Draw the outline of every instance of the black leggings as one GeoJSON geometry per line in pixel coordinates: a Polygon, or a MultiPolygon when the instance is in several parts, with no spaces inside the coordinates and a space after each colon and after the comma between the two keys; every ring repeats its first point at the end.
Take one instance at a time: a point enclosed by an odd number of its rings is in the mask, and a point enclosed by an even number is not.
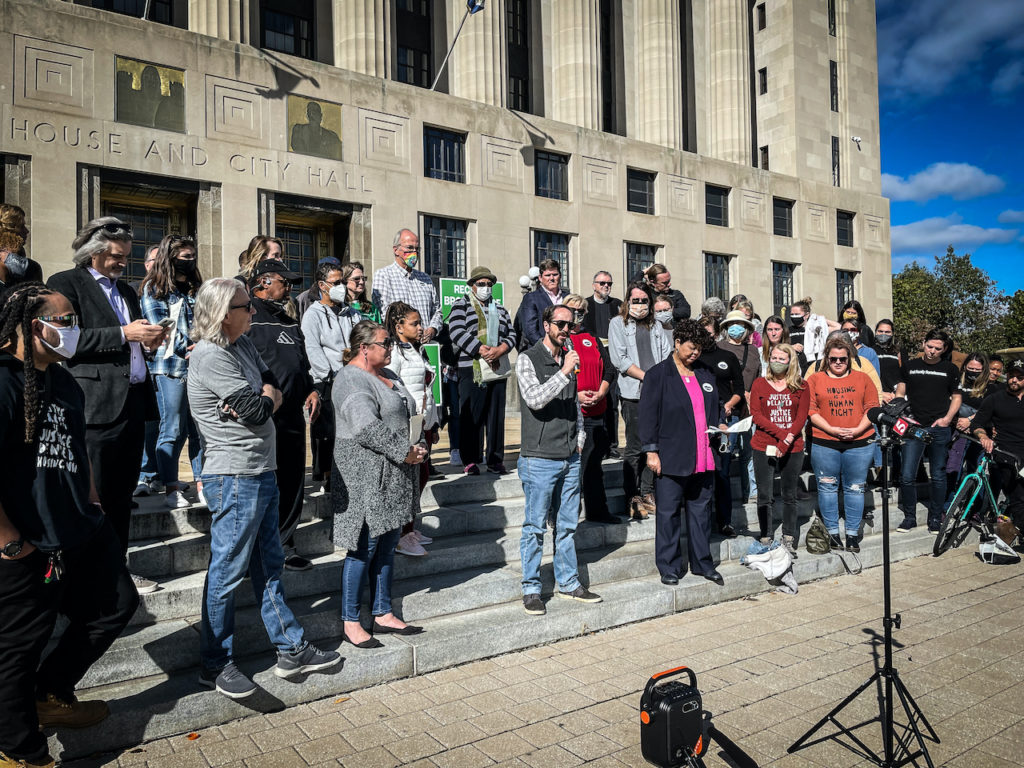
{"type": "Polygon", "coordinates": [[[755,477],[757,485],[757,509],[761,538],[772,537],[776,523],[773,518],[774,504],[774,477],[777,471],[781,476],[781,493],[783,501],[783,534],[797,539],[799,532],[797,516],[797,497],[799,477],[802,468],[804,456],[803,452],[789,452],[782,456],[769,459],[764,451],[754,449],[753,454],[755,477]]]}

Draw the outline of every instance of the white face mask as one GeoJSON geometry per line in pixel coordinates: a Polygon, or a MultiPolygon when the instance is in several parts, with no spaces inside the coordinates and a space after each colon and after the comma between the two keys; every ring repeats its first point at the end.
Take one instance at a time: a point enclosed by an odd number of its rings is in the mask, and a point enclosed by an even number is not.
{"type": "Polygon", "coordinates": [[[476,297],[479,301],[484,302],[488,301],[492,295],[492,286],[474,286],[474,292],[476,297]]]}
{"type": "Polygon", "coordinates": [[[328,295],[331,300],[332,301],[337,304],[345,304],[347,297],[347,288],[343,285],[336,285],[331,287],[328,295]]]}
{"type": "Polygon", "coordinates": [[[59,355],[67,359],[72,358],[76,352],[81,332],[81,328],[77,326],[71,328],[54,325],[44,320],[39,320],[43,325],[57,332],[60,340],[59,346],[52,346],[44,337],[40,337],[44,345],[59,355]]]}
{"type": "Polygon", "coordinates": [[[631,304],[629,310],[629,315],[636,319],[643,319],[649,314],[649,306],[644,304],[635,305],[631,304]]]}
{"type": "Polygon", "coordinates": [[[655,319],[660,323],[667,323],[671,321],[673,316],[673,310],[663,310],[655,313],[655,319]]]}

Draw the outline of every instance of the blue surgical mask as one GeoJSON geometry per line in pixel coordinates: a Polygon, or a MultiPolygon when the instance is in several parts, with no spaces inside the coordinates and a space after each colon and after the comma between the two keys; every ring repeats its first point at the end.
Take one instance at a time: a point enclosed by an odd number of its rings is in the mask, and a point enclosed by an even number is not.
{"type": "Polygon", "coordinates": [[[737,340],[741,339],[746,333],[746,329],[740,324],[733,324],[735,325],[730,325],[726,332],[731,339],[737,340]]]}

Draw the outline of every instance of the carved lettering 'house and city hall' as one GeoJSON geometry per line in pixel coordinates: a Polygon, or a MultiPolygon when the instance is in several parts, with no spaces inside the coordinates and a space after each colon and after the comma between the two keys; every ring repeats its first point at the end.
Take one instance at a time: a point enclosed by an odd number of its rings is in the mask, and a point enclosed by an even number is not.
{"type": "MultiPolygon", "coordinates": [[[[107,213],[131,221],[137,237],[128,277],[141,275],[144,249],[171,231],[197,236],[203,275],[235,274],[237,256],[255,232],[276,234],[307,285],[316,261],[328,255],[363,262],[371,273],[392,260],[391,237],[403,225],[419,229],[425,269],[436,277],[463,277],[483,263],[508,285],[543,257],[560,260],[566,287],[587,294],[595,270],[609,270],[619,288],[643,266],[662,261],[695,307],[711,293],[727,297],[742,287],[762,316],[807,294],[830,316],[834,301],[857,297],[872,318],[886,314],[891,306],[888,202],[881,194],[874,3],[819,0],[491,0],[469,19],[434,92],[429,90],[466,9],[463,0],[126,0],[0,0],[0,157],[5,169],[0,197],[27,210],[32,234],[28,249],[48,273],[69,267],[68,245],[80,223],[107,213]]],[[[505,292],[513,313],[519,297],[505,292]]]]}

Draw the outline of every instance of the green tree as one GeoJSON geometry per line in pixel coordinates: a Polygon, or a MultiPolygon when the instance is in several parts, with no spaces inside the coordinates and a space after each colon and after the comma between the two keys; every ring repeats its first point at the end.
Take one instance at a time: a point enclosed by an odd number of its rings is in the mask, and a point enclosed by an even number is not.
{"type": "Polygon", "coordinates": [[[896,341],[903,350],[915,350],[919,348],[927,331],[934,327],[942,325],[946,312],[946,297],[934,274],[924,266],[914,261],[892,278],[893,308],[896,341]]]}
{"type": "Polygon", "coordinates": [[[1005,345],[1012,348],[1024,347],[1024,290],[1017,290],[1008,301],[1006,314],[1003,326],[1005,335],[1005,345]]]}

